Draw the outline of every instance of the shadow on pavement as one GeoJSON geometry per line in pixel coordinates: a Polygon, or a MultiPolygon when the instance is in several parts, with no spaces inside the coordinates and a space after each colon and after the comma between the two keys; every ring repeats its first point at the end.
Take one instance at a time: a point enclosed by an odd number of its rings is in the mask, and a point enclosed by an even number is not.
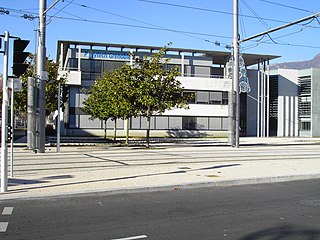
{"type": "Polygon", "coordinates": [[[38,184],[51,182],[48,180],[61,179],[73,178],[73,176],[71,175],[57,175],[55,176],[49,176],[44,178],[32,180],[23,179],[15,178],[9,178],[8,181],[8,186],[29,185],[32,184],[38,184]]]}
{"type": "Polygon", "coordinates": [[[8,186],[14,186],[23,185],[38,184],[42,183],[46,183],[49,181],[39,180],[30,180],[14,178],[9,178],[8,181],[8,186]]]}
{"type": "MultiPolygon", "coordinates": [[[[173,171],[167,172],[158,173],[144,174],[130,176],[111,178],[104,179],[90,180],[74,182],[65,183],[40,186],[30,187],[31,188],[14,189],[14,191],[22,190],[26,190],[39,189],[56,187],[67,186],[92,183],[105,182],[134,179],[138,178],[147,177],[166,175],[177,174],[182,174],[194,171],[201,171],[213,169],[218,169],[222,168],[239,166],[242,164],[226,164],[222,165],[219,165],[215,166],[196,169],[184,170],[173,171]]],[[[44,181],[40,179],[41,180],[36,180],[31,184],[42,183],[46,183],[49,181],[44,181]]],[[[44,179],[50,179],[50,177],[45,177],[47,178],[41,178],[44,179]]],[[[21,183],[24,184],[28,184],[26,183],[21,183]]],[[[26,180],[27,182],[30,180],[26,180]]],[[[20,181],[23,182],[23,180],[20,181]]],[[[30,183],[32,182],[31,180],[30,183]]]]}
{"type": "Polygon", "coordinates": [[[292,240],[296,239],[303,240],[319,240],[320,238],[320,229],[299,227],[291,225],[284,225],[279,227],[271,228],[255,232],[248,235],[239,239],[240,240],[265,240],[269,239],[276,240],[285,240],[289,239],[292,240]]]}

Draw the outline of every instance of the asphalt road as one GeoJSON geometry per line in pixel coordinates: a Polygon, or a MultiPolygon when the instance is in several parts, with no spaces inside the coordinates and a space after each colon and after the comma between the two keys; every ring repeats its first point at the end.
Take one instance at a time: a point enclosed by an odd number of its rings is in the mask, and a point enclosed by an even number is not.
{"type": "Polygon", "coordinates": [[[306,181],[227,187],[221,187],[194,189],[176,189],[171,191],[114,195],[97,195],[70,197],[64,197],[48,199],[0,201],[0,240],[7,240],[36,239],[55,240],[73,239],[78,240],[100,240],[120,239],[131,240],[135,239],[194,240],[208,239],[213,240],[225,239],[246,240],[315,240],[320,239],[320,180],[310,180],[306,181]]]}

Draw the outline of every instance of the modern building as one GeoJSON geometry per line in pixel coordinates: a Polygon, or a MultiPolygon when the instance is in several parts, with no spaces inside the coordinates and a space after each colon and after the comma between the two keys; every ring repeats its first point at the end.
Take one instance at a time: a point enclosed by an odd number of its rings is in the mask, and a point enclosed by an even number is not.
{"type": "Polygon", "coordinates": [[[279,69],[270,71],[270,119],[272,116],[272,124],[270,124],[270,135],[283,136],[320,137],[320,131],[320,72],[320,68],[310,68],[308,69],[297,70],[289,69],[279,69]]]}
{"type": "MultiPolygon", "coordinates": [[[[189,109],[171,109],[160,115],[151,118],[151,136],[227,136],[228,132],[229,101],[228,96],[232,81],[227,77],[228,73],[227,64],[231,56],[230,52],[198,50],[192,49],[168,48],[165,57],[170,59],[166,68],[177,67],[182,75],[178,77],[184,89],[184,94],[194,94],[194,98],[189,102],[189,109]]],[[[89,88],[96,79],[100,78],[105,71],[111,71],[120,67],[124,64],[130,64],[131,57],[130,52],[139,57],[151,55],[154,51],[158,51],[162,47],[102,43],[71,41],[59,41],[57,59],[60,65],[58,74],[66,76],[67,80],[69,98],[63,114],[63,128],[62,133],[66,135],[103,135],[103,121],[96,119],[91,121],[82,109],[84,100],[86,96],[83,92],[83,88],[89,88]]],[[[268,90],[269,81],[268,72],[269,61],[277,57],[272,55],[242,54],[247,70],[247,75],[250,82],[251,92],[241,94],[241,117],[240,126],[242,135],[259,136],[268,136],[269,119],[268,114],[269,107],[268,90]]],[[[147,123],[144,117],[130,118],[130,135],[135,136],[145,135],[147,123]]],[[[118,132],[121,136],[125,134],[127,124],[120,119],[117,123],[118,132]]],[[[114,124],[111,120],[107,122],[108,134],[112,135],[114,124]]]]}

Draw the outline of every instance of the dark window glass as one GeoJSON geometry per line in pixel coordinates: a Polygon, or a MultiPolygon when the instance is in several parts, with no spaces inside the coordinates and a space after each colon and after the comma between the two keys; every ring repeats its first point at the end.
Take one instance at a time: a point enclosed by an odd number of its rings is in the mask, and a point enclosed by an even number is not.
{"type": "Polygon", "coordinates": [[[196,117],[182,117],[182,129],[185,130],[195,130],[196,128],[196,117]]]}

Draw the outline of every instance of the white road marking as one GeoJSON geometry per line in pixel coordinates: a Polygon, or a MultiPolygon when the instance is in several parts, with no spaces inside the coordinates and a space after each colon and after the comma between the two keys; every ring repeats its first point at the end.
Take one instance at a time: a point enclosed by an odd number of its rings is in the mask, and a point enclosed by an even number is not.
{"type": "Polygon", "coordinates": [[[141,235],[139,236],[128,237],[124,238],[112,239],[110,240],[133,240],[147,238],[147,236],[145,235],[141,235]]]}
{"type": "Polygon", "coordinates": [[[6,232],[9,222],[0,222],[0,232],[6,232]]]}
{"type": "Polygon", "coordinates": [[[3,210],[2,215],[11,215],[13,211],[13,207],[5,207],[3,210]]]}

